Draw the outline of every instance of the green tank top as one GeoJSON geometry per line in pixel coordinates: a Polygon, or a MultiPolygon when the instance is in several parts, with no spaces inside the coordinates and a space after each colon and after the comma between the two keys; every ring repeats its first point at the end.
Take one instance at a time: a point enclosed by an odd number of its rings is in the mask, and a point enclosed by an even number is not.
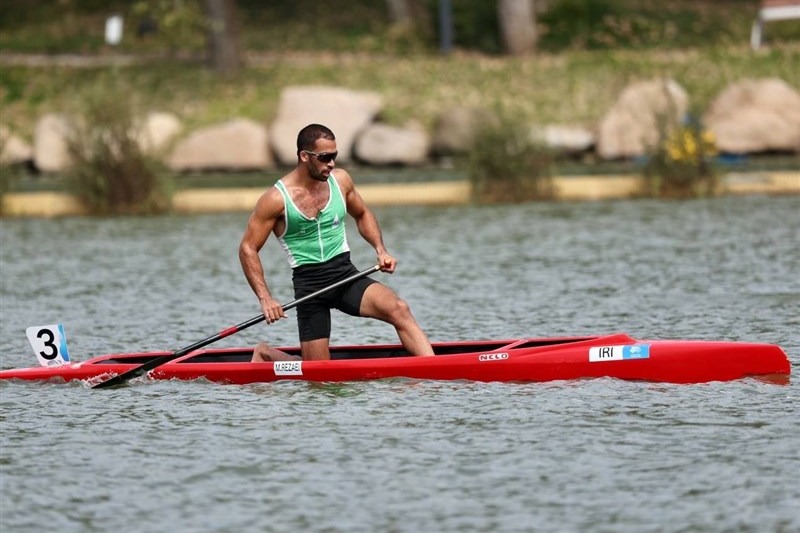
{"type": "Polygon", "coordinates": [[[329,200],[315,218],[309,218],[296,207],[281,179],[275,185],[283,196],[284,204],[285,231],[277,238],[288,257],[289,264],[293,268],[301,265],[321,263],[349,250],[345,229],[346,206],[344,198],[332,173],[327,180],[329,188],[329,200]]]}

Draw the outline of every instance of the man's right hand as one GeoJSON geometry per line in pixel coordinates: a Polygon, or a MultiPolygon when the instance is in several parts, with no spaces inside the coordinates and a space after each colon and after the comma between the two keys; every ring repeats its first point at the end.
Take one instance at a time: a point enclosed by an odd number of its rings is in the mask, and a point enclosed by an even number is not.
{"type": "Polygon", "coordinates": [[[286,317],[281,304],[277,300],[270,298],[265,298],[260,301],[262,311],[265,317],[266,322],[270,324],[282,318],[286,317]]]}

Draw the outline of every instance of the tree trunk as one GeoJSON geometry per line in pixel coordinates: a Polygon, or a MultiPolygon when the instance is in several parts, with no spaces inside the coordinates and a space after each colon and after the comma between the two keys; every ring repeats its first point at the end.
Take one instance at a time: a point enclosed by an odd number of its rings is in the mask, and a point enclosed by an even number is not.
{"type": "Polygon", "coordinates": [[[208,27],[207,40],[209,66],[218,73],[225,75],[236,74],[241,68],[242,64],[239,43],[239,29],[236,14],[236,5],[235,0],[205,0],[206,15],[208,27]]]}
{"type": "Polygon", "coordinates": [[[535,52],[537,39],[534,0],[498,0],[498,17],[501,35],[507,53],[514,55],[523,55],[535,52]]]}
{"type": "Polygon", "coordinates": [[[413,22],[412,13],[412,7],[409,0],[387,0],[387,5],[389,12],[391,23],[397,25],[404,25],[411,26],[413,22]]]}

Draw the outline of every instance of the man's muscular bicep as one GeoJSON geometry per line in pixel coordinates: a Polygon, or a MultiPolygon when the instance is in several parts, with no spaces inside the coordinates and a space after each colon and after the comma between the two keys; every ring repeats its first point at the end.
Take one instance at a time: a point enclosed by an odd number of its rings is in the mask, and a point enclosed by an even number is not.
{"type": "Polygon", "coordinates": [[[283,203],[279,191],[272,189],[260,197],[255,208],[249,219],[246,231],[243,239],[243,243],[251,246],[256,249],[260,249],[266,241],[270,233],[283,213],[283,203]]]}
{"type": "Polygon", "coordinates": [[[341,176],[337,176],[339,185],[345,200],[347,212],[355,219],[359,219],[366,212],[366,205],[360,194],[356,189],[351,177],[346,172],[342,172],[341,176]]]}

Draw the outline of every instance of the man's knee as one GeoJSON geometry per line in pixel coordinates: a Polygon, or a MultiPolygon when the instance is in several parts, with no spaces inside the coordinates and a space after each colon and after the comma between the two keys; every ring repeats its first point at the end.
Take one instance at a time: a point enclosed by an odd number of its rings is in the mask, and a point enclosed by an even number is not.
{"type": "Polygon", "coordinates": [[[386,319],[392,323],[396,324],[408,320],[411,316],[411,312],[410,307],[406,301],[396,296],[395,297],[384,302],[383,309],[386,319]]]}
{"type": "Polygon", "coordinates": [[[268,362],[272,360],[270,356],[270,347],[267,343],[261,342],[254,348],[253,354],[251,362],[268,362]]]}
{"type": "Polygon", "coordinates": [[[394,312],[400,316],[403,317],[410,315],[411,313],[410,307],[406,301],[398,297],[395,302],[394,307],[394,312]]]}
{"type": "Polygon", "coordinates": [[[267,362],[278,361],[297,360],[300,358],[274,348],[265,342],[262,342],[257,344],[254,350],[251,362],[267,362]]]}
{"type": "Polygon", "coordinates": [[[411,309],[407,302],[399,297],[394,291],[382,285],[376,283],[370,286],[364,296],[361,307],[361,315],[379,319],[395,325],[402,323],[412,318],[411,309]]]}

